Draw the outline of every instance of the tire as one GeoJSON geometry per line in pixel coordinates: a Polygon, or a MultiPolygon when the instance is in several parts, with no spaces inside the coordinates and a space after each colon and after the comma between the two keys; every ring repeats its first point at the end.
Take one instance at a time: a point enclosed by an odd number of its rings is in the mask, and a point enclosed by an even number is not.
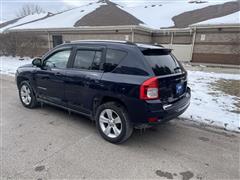
{"type": "Polygon", "coordinates": [[[109,142],[117,144],[125,142],[131,135],[133,131],[133,127],[127,112],[125,108],[121,105],[119,103],[113,102],[109,102],[99,106],[96,112],[95,118],[96,122],[96,126],[98,131],[103,138],[109,142]],[[108,117],[108,112],[109,114],[111,110],[112,113],[111,118],[108,117]],[[112,119],[110,123],[109,119],[112,119]],[[104,129],[105,127],[105,131],[104,133],[104,129]]]}
{"type": "Polygon", "coordinates": [[[23,105],[24,106],[28,108],[35,108],[38,104],[37,99],[36,101],[36,97],[30,84],[28,81],[23,81],[20,83],[19,90],[19,96],[20,100],[23,105]]]}

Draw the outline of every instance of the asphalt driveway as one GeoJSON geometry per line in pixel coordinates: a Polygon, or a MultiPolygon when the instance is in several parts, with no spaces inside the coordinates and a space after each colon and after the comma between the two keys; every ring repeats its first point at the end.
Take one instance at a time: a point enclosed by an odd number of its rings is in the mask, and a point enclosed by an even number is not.
{"type": "Polygon", "coordinates": [[[240,142],[239,134],[229,133],[223,130],[217,130],[195,126],[179,120],[175,120],[170,123],[142,132],[136,129],[130,140],[121,145],[113,145],[103,140],[98,134],[93,123],[87,119],[79,115],[73,114],[69,115],[65,110],[49,106],[40,107],[36,109],[32,110],[24,108],[19,101],[14,79],[6,76],[1,76],[1,125],[1,174],[2,178],[21,179],[59,179],[66,178],[71,179],[83,179],[87,178],[96,179],[116,178],[141,179],[222,179],[239,179],[239,148],[240,142]]]}

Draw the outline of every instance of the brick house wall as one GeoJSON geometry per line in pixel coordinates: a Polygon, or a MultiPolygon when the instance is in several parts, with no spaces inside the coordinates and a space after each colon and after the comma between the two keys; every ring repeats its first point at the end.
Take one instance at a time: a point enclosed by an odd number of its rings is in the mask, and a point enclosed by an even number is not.
{"type": "Polygon", "coordinates": [[[205,29],[201,29],[197,30],[196,38],[193,53],[193,57],[192,62],[205,63],[231,64],[236,65],[240,65],[240,28],[235,27],[237,28],[221,28],[205,29]]]}

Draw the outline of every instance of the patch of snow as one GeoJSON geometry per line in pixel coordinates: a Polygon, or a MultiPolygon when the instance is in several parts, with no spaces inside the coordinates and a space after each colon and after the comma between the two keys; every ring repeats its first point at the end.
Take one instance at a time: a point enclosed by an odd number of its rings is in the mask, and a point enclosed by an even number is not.
{"type": "Polygon", "coordinates": [[[81,18],[90,13],[102,5],[106,5],[106,3],[92,3],[83,6],[66,11],[52,16],[45,19],[30,23],[20,26],[11,29],[39,29],[58,28],[73,28],[74,26],[81,18]]]}
{"type": "Polygon", "coordinates": [[[223,128],[232,131],[240,132],[240,118],[239,114],[231,111],[236,110],[236,108],[234,104],[240,101],[240,97],[233,96],[224,93],[220,91],[213,90],[212,84],[218,80],[222,79],[227,80],[239,80],[240,84],[240,76],[238,75],[231,74],[213,73],[209,73],[197,71],[188,71],[188,76],[189,82],[188,80],[189,85],[192,90],[191,104],[185,113],[180,117],[185,118],[193,121],[203,123],[212,126],[223,128]]]}
{"type": "Polygon", "coordinates": [[[0,28],[0,33],[1,33],[6,30],[10,28],[12,28],[26,23],[31,22],[45,17],[49,14],[45,13],[40,13],[42,14],[35,14],[26,16],[20,19],[16,22],[8,25],[2,28],[0,28]]]}
{"type": "Polygon", "coordinates": [[[127,7],[118,7],[125,11],[131,14],[143,22],[147,27],[157,29],[165,27],[171,27],[175,25],[173,20],[172,19],[173,17],[185,12],[203,8],[212,5],[221,4],[225,2],[223,1],[210,2],[195,4],[197,3],[189,3],[186,1],[182,2],[178,1],[173,1],[175,2],[161,2],[161,4],[157,4],[154,6],[147,6],[127,7]]]}
{"type": "Polygon", "coordinates": [[[233,13],[228,15],[217,18],[215,18],[208,20],[197,23],[192,25],[193,26],[209,25],[216,25],[231,24],[240,24],[240,11],[233,13]]]}
{"type": "Polygon", "coordinates": [[[19,67],[26,64],[31,64],[32,60],[31,58],[27,57],[19,58],[21,57],[14,57],[0,56],[0,72],[1,74],[5,74],[9,75],[14,76],[18,67],[19,67]],[[19,60],[22,59],[24,60],[19,60]]]}

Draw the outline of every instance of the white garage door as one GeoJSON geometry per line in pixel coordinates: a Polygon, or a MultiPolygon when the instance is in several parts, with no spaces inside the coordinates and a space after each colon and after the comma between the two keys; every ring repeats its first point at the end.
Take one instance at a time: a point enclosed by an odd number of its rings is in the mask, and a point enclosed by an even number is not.
{"type": "Polygon", "coordinates": [[[167,48],[173,49],[173,53],[175,57],[176,56],[177,59],[184,62],[190,62],[191,60],[192,45],[191,44],[187,45],[183,44],[160,44],[167,48]]]}

